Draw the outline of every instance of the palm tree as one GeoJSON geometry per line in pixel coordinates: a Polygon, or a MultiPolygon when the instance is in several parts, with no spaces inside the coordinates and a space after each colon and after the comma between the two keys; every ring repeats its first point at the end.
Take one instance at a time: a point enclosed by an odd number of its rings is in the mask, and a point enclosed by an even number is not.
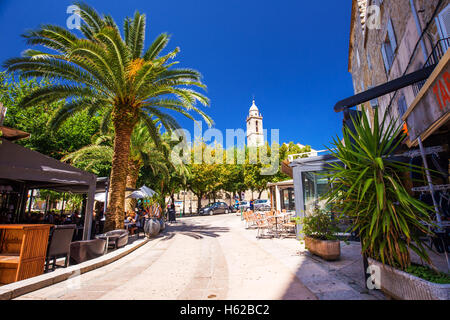
{"type": "MultiPolygon", "coordinates": [[[[129,168],[126,181],[126,189],[135,189],[141,168],[145,167],[150,169],[154,176],[168,177],[171,165],[166,154],[162,146],[157,147],[151,138],[149,132],[144,124],[140,123],[135,128],[131,137],[130,154],[128,164],[129,168]]],[[[95,136],[92,144],[82,148],[65,156],[61,161],[69,161],[73,164],[86,170],[90,170],[97,165],[103,163],[112,163],[114,151],[113,146],[113,136],[111,131],[110,134],[95,136]]],[[[125,206],[126,212],[133,211],[136,203],[134,199],[126,199],[125,206]]]]}
{"type": "Polygon", "coordinates": [[[114,148],[111,176],[111,195],[105,226],[107,230],[123,227],[125,190],[130,148],[131,135],[136,124],[141,120],[145,123],[154,141],[158,144],[160,140],[154,120],[157,120],[169,131],[179,127],[175,119],[164,111],[172,110],[193,120],[190,110],[197,113],[210,125],[212,121],[196,104],[209,105],[209,99],[194,89],[206,87],[201,81],[201,74],[195,70],[183,68],[173,69],[175,62],[168,63],[179,51],[179,47],[165,55],[160,55],[169,42],[169,36],[163,33],[159,35],[145,52],[144,47],[146,16],[136,11],[133,19],[125,18],[122,36],[116,23],[110,15],[101,16],[91,7],[83,3],[76,3],[82,21],[81,30],[84,37],[80,37],[61,27],[54,25],[44,25],[23,35],[29,45],[43,46],[51,50],[51,52],[30,49],[24,52],[23,57],[8,59],[4,65],[10,72],[16,71],[24,77],[46,77],[55,81],[53,85],[35,90],[21,101],[21,106],[26,107],[63,100],[66,101],[55,113],[49,122],[51,127],[56,128],[65,120],[76,112],[87,109],[92,114],[104,109],[104,124],[111,120],[115,131],[114,148]]]}

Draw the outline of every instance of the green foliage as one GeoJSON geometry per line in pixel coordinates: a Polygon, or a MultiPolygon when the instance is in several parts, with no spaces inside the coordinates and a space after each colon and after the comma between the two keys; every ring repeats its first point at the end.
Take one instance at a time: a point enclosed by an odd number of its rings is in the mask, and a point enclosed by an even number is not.
{"type": "Polygon", "coordinates": [[[35,78],[25,79],[20,77],[16,78],[4,72],[0,73],[0,101],[4,106],[8,108],[4,124],[6,126],[25,131],[31,134],[30,138],[18,141],[19,144],[57,159],[86,145],[90,142],[92,136],[99,130],[100,116],[97,115],[91,116],[86,112],[80,112],[75,115],[65,123],[56,131],[49,130],[47,125],[52,113],[60,107],[61,103],[57,102],[49,104],[43,103],[26,109],[20,107],[20,101],[26,96],[30,94],[37,88],[46,88],[50,86],[49,82],[45,80],[38,82],[35,78]]]}
{"type": "Polygon", "coordinates": [[[333,187],[325,196],[334,207],[340,209],[342,215],[353,221],[352,229],[359,233],[362,243],[362,254],[392,266],[397,265],[403,270],[410,265],[410,258],[409,249],[413,250],[425,261],[429,262],[429,257],[419,238],[419,233],[428,234],[427,224],[432,223],[428,213],[429,207],[409,194],[402,183],[402,176],[410,172],[410,165],[391,159],[395,151],[405,137],[401,127],[397,126],[395,122],[383,118],[381,122],[378,121],[378,111],[376,108],[374,120],[375,125],[371,128],[367,115],[363,111],[361,119],[352,119],[356,132],[352,132],[347,126],[343,130],[343,139],[335,138],[330,153],[341,161],[331,163],[331,183],[333,187]]]}
{"type": "Polygon", "coordinates": [[[312,214],[305,217],[298,217],[294,219],[297,223],[301,223],[303,227],[301,232],[306,236],[320,240],[338,240],[337,233],[340,231],[338,225],[338,217],[334,217],[334,215],[330,212],[319,208],[315,208],[312,214]]]}
{"type": "Polygon", "coordinates": [[[431,282],[441,284],[450,284],[450,275],[447,274],[442,272],[438,272],[426,266],[425,266],[413,264],[411,265],[405,269],[406,272],[411,274],[415,276],[431,282]]]}

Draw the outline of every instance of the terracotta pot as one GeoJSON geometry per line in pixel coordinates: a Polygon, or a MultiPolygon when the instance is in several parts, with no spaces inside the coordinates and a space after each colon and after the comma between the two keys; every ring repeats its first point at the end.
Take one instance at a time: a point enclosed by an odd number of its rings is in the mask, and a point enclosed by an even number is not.
{"type": "Polygon", "coordinates": [[[383,264],[368,257],[369,266],[375,266],[379,272],[379,284],[381,291],[395,299],[408,300],[450,300],[450,284],[441,284],[433,283],[410,274],[383,264]]]}
{"type": "Polygon", "coordinates": [[[340,240],[321,240],[305,236],[305,247],[313,254],[317,255],[326,260],[335,260],[339,259],[340,255],[340,240]]]}

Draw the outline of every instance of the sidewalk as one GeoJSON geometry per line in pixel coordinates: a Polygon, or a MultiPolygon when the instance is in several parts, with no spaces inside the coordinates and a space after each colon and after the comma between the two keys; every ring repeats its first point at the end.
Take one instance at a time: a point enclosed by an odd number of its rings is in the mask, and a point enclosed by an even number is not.
{"type": "MultiPolygon", "coordinates": [[[[293,237],[288,238],[256,239],[256,230],[251,228],[246,230],[242,221],[237,217],[238,222],[241,226],[242,234],[250,241],[255,243],[285,265],[299,280],[321,300],[382,300],[386,298],[382,292],[375,290],[366,290],[364,283],[364,278],[363,267],[359,243],[351,242],[347,245],[341,241],[341,256],[340,260],[334,261],[326,261],[309,253],[299,241],[293,237]]],[[[292,292],[289,288],[283,297],[287,300],[292,292]]]]}

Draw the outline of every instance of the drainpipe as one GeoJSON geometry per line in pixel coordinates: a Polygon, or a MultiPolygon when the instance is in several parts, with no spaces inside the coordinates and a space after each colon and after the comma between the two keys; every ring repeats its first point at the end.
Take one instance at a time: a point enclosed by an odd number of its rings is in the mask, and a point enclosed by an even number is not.
{"type": "MultiPolygon", "coordinates": [[[[414,4],[414,0],[410,0],[410,3],[412,12],[416,25],[417,30],[419,37],[422,35],[422,29],[418,15],[414,4]]],[[[424,59],[425,62],[427,60],[429,55],[426,47],[422,38],[420,41],[421,46],[424,59]]]]}

